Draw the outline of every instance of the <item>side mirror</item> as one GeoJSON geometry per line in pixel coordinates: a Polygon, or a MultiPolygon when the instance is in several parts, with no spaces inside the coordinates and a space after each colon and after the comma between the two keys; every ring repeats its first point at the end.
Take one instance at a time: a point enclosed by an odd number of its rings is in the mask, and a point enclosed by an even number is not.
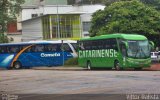
{"type": "Polygon", "coordinates": [[[149,41],[149,46],[151,50],[151,51],[155,49],[155,46],[153,41],[149,41]]]}
{"type": "Polygon", "coordinates": [[[122,43],[125,45],[126,49],[128,49],[128,47],[127,43],[123,41],[122,43]]]}

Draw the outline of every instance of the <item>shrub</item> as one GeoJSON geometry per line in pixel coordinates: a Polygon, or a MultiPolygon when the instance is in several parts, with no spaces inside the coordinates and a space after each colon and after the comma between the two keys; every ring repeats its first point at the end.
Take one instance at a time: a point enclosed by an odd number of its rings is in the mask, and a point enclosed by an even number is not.
{"type": "Polygon", "coordinates": [[[72,58],[68,59],[66,62],[65,60],[65,65],[78,65],[78,58],[72,58]]]}

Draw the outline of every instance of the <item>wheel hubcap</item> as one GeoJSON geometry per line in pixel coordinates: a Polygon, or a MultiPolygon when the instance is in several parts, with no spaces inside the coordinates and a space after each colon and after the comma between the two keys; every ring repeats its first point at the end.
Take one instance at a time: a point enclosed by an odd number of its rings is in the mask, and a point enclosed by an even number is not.
{"type": "Polygon", "coordinates": [[[17,64],[15,66],[16,69],[20,68],[20,66],[21,65],[17,64]]]}
{"type": "Polygon", "coordinates": [[[88,69],[91,69],[90,64],[88,64],[88,69]]]}
{"type": "Polygon", "coordinates": [[[117,63],[115,67],[117,69],[115,70],[120,70],[119,63],[117,63]]]}

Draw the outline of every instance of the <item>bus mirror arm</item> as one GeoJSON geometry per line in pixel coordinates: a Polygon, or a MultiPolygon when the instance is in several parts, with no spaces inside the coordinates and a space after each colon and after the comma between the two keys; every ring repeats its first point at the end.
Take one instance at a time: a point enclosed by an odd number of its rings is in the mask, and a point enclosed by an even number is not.
{"type": "Polygon", "coordinates": [[[153,41],[149,41],[149,47],[152,49],[150,50],[154,50],[155,46],[153,41]]]}

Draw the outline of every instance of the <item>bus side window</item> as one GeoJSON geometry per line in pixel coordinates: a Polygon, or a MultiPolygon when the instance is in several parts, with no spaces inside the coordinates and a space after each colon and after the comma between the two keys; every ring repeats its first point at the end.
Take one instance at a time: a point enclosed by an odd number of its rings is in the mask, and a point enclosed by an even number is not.
{"type": "Polygon", "coordinates": [[[84,42],[79,42],[79,49],[81,50],[85,50],[84,46],[84,42]]]}
{"type": "Polygon", "coordinates": [[[19,51],[19,47],[17,46],[9,46],[7,47],[8,53],[18,53],[19,51]]]}
{"type": "Polygon", "coordinates": [[[35,52],[43,52],[44,50],[44,45],[35,45],[34,47],[33,45],[32,51],[35,52]]]}
{"type": "Polygon", "coordinates": [[[63,45],[63,50],[67,52],[72,52],[72,51],[69,45],[65,43],[63,45]]]}
{"type": "Polygon", "coordinates": [[[98,49],[104,49],[103,44],[104,46],[104,42],[103,41],[105,40],[98,40],[98,41],[97,45],[98,43],[97,47],[98,45],[98,49]]]}
{"type": "Polygon", "coordinates": [[[78,49],[78,43],[71,43],[71,44],[77,53],[78,49]]]}
{"type": "Polygon", "coordinates": [[[60,44],[48,44],[46,45],[45,46],[45,52],[52,52],[61,51],[60,48],[60,44]]]}
{"type": "Polygon", "coordinates": [[[98,41],[93,41],[89,43],[92,43],[87,46],[92,46],[93,51],[94,50],[97,50],[98,48],[98,41]]]}
{"type": "Polygon", "coordinates": [[[85,50],[91,50],[92,48],[92,41],[85,41],[84,44],[85,50]]]}
{"type": "Polygon", "coordinates": [[[118,51],[118,49],[116,39],[112,39],[110,40],[111,46],[111,48],[117,51],[118,51]]]}
{"type": "Polygon", "coordinates": [[[111,49],[111,44],[109,38],[108,40],[104,40],[104,49],[111,49]]]}
{"type": "MultiPolygon", "coordinates": [[[[31,47],[30,47],[23,52],[27,53],[31,52],[31,47]]],[[[22,46],[22,49],[26,48],[28,45],[24,46],[22,46]]]]}
{"type": "MultiPolygon", "coordinates": [[[[21,50],[25,49],[28,45],[20,45],[19,48],[21,50]]],[[[27,50],[23,51],[26,52],[26,51],[27,50]]]]}
{"type": "Polygon", "coordinates": [[[1,54],[6,53],[7,53],[7,50],[5,46],[1,46],[3,47],[0,47],[0,53],[3,53],[1,54]]]}

